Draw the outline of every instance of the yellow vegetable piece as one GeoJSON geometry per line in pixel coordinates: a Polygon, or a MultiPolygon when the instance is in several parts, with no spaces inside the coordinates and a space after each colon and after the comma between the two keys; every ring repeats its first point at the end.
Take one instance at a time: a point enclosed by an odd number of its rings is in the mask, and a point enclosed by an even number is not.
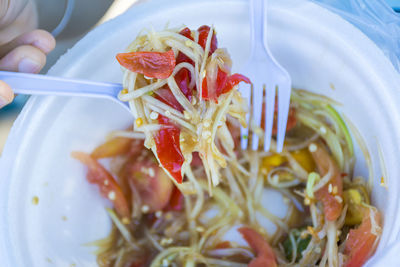
{"type": "Polygon", "coordinates": [[[275,154],[268,156],[264,157],[262,162],[262,166],[268,168],[275,167],[279,166],[287,161],[286,157],[283,156],[279,154],[275,154]]]}
{"type": "Polygon", "coordinates": [[[365,203],[369,204],[369,199],[365,196],[366,190],[361,186],[356,187],[358,188],[352,188],[344,191],[343,193],[343,197],[344,201],[348,206],[345,222],[346,225],[356,225],[361,223],[363,218],[363,208],[362,204],[365,203]]]}
{"type": "MultiPolygon", "coordinates": [[[[298,150],[291,152],[291,154],[296,161],[309,173],[315,170],[315,163],[313,159],[311,154],[307,148],[303,148],[305,149],[298,150]]],[[[262,168],[267,169],[265,170],[270,171],[272,168],[277,167],[287,162],[288,161],[286,157],[279,154],[274,154],[263,158],[262,164],[262,168]]]]}
{"type": "Polygon", "coordinates": [[[296,161],[309,173],[315,170],[315,163],[310,152],[309,152],[308,148],[303,148],[303,149],[292,152],[291,154],[296,161]]]}

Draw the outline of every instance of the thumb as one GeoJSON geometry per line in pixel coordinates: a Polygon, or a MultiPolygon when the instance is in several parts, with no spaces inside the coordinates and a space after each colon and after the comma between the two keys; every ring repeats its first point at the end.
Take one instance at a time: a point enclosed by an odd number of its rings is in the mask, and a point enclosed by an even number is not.
{"type": "Polygon", "coordinates": [[[8,84],[3,81],[0,80],[0,108],[1,108],[10,103],[11,103],[14,97],[14,95],[11,88],[8,84]]]}

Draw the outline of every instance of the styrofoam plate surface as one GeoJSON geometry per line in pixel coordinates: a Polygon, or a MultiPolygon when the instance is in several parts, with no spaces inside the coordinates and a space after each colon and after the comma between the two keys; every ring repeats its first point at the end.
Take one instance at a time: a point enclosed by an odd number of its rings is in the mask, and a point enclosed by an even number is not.
{"type": "MultiPolygon", "coordinates": [[[[107,235],[110,228],[110,222],[104,210],[105,203],[94,188],[85,181],[85,168],[69,156],[72,150],[90,151],[102,142],[109,131],[126,128],[133,120],[123,109],[111,102],[84,98],[48,97],[32,97],[15,123],[4,150],[0,165],[0,256],[3,266],[87,266],[95,266],[95,257],[91,254],[93,247],[82,245],[107,235]],[[36,195],[39,199],[38,205],[32,205],[32,199],[36,195]]],[[[384,214],[385,220],[384,231],[379,251],[396,238],[399,232],[399,221],[397,200],[399,169],[396,156],[400,155],[399,106],[400,78],[390,63],[376,46],[358,30],[338,16],[314,4],[299,0],[272,0],[269,16],[269,43],[278,60],[288,69],[295,86],[324,94],[344,104],[340,109],[356,126],[362,134],[372,155],[375,183],[372,200],[384,214]],[[377,146],[378,140],[382,148],[388,174],[388,191],[379,185],[381,174],[377,146]]],[[[195,28],[204,24],[214,24],[217,30],[219,47],[227,47],[233,59],[235,71],[239,71],[249,53],[249,30],[246,0],[218,1],[181,1],[152,1],[136,6],[122,16],[95,29],[59,60],[50,71],[51,75],[91,79],[101,81],[120,82],[122,78],[120,69],[115,59],[115,54],[124,50],[142,28],[152,26],[159,30],[167,23],[178,26],[183,23],[195,28]]],[[[367,177],[366,165],[359,156],[357,172],[367,177]]]]}

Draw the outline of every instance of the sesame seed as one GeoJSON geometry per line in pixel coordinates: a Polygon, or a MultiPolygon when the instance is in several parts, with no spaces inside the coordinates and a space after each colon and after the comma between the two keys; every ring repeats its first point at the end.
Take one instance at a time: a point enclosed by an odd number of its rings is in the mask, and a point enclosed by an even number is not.
{"type": "Polygon", "coordinates": [[[159,218],[162,216],[162,211],[157,211],[156,213],[155,211],[155,215],[158,219],[159,218]]]}
{"type": "Polygon", "coordinates": [[[152,120],[156,120],[158,118],[159,114],[158,113],[153,111],[153,112],[150,113],[150,117],[152,120]]]}
{"type": "Polygon", "coordinates": [[[308,148],[310,152],[316,152],[317,150],[317,145],[313,143],[311,143],[308,148]]]}
{"type": "Polygon", "coordinates": [[[325,133],[326,135],[327,131],[325,127],[320,127],[320,133],[324,135],[325,133]]]}
{"type": "Polygon", "coordinates": [[[148,173],[150,177],[154,177],[155,176],[155,172],[153,168],[149,168],[148,171],[148,173]]]}
{"type": "Polygon", "coordinates": [[[142,213],[147,213],[149,210],[149,206],[145,205],[144,204],[141,208],[142,213]]]}
{"type": "Polygon", "coordinates": [[[204,232],[205,231],[204,227],[200,226],[197,226],[196,229],[197,232],[204,232]]]}
{"type": "Polygon", "coordinates": [[[163,259],[162,262],[162,267],[168,267],[169,266],[169,262],[168,259],[163,259]]]}
{"type": "Polygon", "coordinates": [[[332,186],[331,182],[328,186],[328,192],[331,193],[332,193],[332,186]]]}
{"type": "Polygon", "coordinates": [[[162,246],[168,245],[173,243],[173,239],[171,238],[162,238],[160,242],[162,246]]]}
{"type": "Polygon", "coordinates": [[[109,181],[108,180],[104,180],[104,185],[108,185],[109,183],[109,181]]]}
{"type": "Polygon", "coordinates": [[[121,94],[127,94],[128,93],[128,89],[125,88],[121,90],[121,94]]]}
{"type": "Polygon", "coordinates": [[[108,198],[111,200],[115,200],[116,196],[115,192],[114,191],[110,191],[108,194],[108,198]]]}
{"type": "Polygon", "coordinates": [[[343,201],[343,200],[340,196],[336,195],[335,198],[336,199],[338,203],[342,203],[343,201]]]}
{"type": "Polygon", "coordinates": [[[309,204],[310,206],[311,202],[309,198],[307,196],[304,200],[304,204],[308,206],[309,204]]]}
{"type": "Polygon", "coordinates": [[[143,75],[144,78],[148,80],[152,80],[154,78],[150,77],[149,77],[145,75],[143,75]]]}
{"type": "Polygon", "coordinates": [[[125,224],[129,224],[130,222],[129,218],[125,217],[122,218],[122,223],[125,224]]]}

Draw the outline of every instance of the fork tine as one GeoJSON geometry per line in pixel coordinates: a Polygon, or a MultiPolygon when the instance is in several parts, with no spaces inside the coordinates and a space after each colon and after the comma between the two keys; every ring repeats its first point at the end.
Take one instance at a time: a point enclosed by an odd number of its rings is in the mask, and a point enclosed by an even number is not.
{"type": "Polygon", "coordinates": [[[277,145],[277,153],[281,152],[283,148],[286,131],[287,122],[290,102],[291,86],[290,76],[288,79],[284,79],[280,82],[278,90],[278,112],[277,145]]]}
{"type": "MultiPolygon", "coordinates": [[[[241,130],[241,149],[246,150],[248,146],[249,135],[250,121],[250,112],[247,112],[246,116],[247,128],[241,127],[240,132],[241,130]]],[[[251,107],[251,89],[252,91],[251,85],[244,84],[242,83],[239,87],[239,91],[244,99],[247,101],[247,105],[250,111],[251,107]]]]}
{"type": "MultiPolygon", "coordinates": [[[[260,127],[261,123],[262,111],[263,88],[263,84],[259,83],[255,83],[253,89],[253,100],[252,104],[253,112],[253,122],[256,126],[260,127]]],[[[252,137],[252,141],[251,146],[252,146],[252,150],[258,150],[259,141],[259,137],[255,132],[252,137]]]]}
{"type": "Polygon", "coordinates": [[[266,87],[265,101],[266,105],[265,123],[264,144],[264,150],[267,151],[269,150],[271,142],[273,125],[274,118],[275,104],[275,98],[276,88],[274,84],[272,86],[271,84],[266,87]]]}

